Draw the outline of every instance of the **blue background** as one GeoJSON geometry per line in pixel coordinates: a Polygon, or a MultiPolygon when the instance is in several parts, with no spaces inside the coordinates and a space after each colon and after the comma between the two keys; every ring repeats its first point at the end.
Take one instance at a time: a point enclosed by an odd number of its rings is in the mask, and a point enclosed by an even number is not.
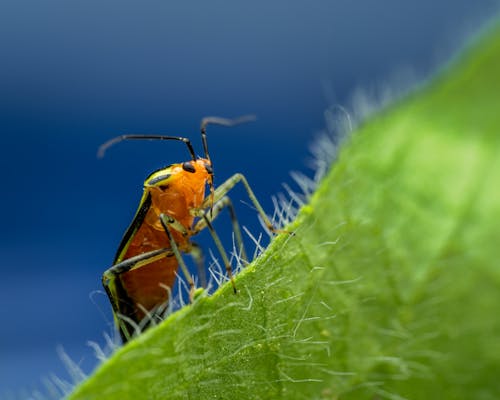
{"type": "MultiPolygon", "coordinates": [[[[331,102],[345,103],[353,89],[379,80],[408,65],[420,75],[428,73],[463,41],[464,36],[498,8],[498,1],[358,1],[190,2],[142,1],[65,1],[3,0],[0,4],[0,225],[0,394],[39,386],[40,378],[54,372],[63,379],[68,377],[54,349],[59,344],[88,372],[96,362],[85,342],[93,340],[103,344],[103,332],[112,332],[109,306],[100,286],[100,275],[109,266],[122,235],[132,217],[140,197],[144,178],[155,168],[190,158],[181,143],[123,143],[110,150],[104,160],[96,159],[97,146],[110,137],[127,132],[159,133],[190,136],[201,155],[198,130],[200,118],[207,115],[233,116],[255,112],[259,121],[235,128],[210,127],[209,142],[218,183],[237,171],[245,173],[266,210],[273,211],[270,196],[282,190],[281,182],[290,182],[289,170],[304,170],[308,154],[307,148],[315,133],[323,128],[323,111],[331,102]]],[[[242,224],[258,232],[256,214],[239,200],[248,201],[241,188],[233,194],[242,224]]],[[[228,241],[228,221],[221,218],[217,225],[228,241]]]]}

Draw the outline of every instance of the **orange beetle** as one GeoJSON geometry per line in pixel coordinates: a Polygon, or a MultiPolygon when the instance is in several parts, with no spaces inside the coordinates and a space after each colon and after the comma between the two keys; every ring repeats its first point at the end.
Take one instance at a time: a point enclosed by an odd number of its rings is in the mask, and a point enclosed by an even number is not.
{"type": "Polygon", "coordinates": [[[181,267],[190,287],[190,298],[192,299],[194,288],[194,281],[182,258],[181,253],[189,253],[194,257],[201,271],[203,271],[201,250],[190,239],[204,228],[208,228],[220,253],[228,275],[236,292],[229,259],[211,223],[223,209],[229,208],[233,229],[242,259],[246,260],[246,256],[240,230],[231,201],[226,195],[238,182],[242,182],[253,204],[270,232],[278,232],[273,226],[256,198],[244,176],[237,173],[215,189],[213,185],[213,167],[209,156],[206,133],[206,125],[211,124],[229,126],[252,120],[254,116],[243,116],[233,120],[216,117],[205,117],[201,123],[201,134],[204,151],[204,158],[197,158],[189,139],[181,137],[153,135],[123,135],[110,140],[100,147],[98,155],[102,157],[107,148],[121,141],[134,139],[173,140],[184,142],[187,146],[192,160],[170,165],[151,173],[144,182],[144,191],[137,211],[118,248],[112,267],[103,273],[102,282],[112,305],[115,322],[124,343],[151,324],[155,320],[161,318],[169,299],[179,266],[181,267]],[[210,196],[204,196],[207,184],[210,189],[210,196]]]}

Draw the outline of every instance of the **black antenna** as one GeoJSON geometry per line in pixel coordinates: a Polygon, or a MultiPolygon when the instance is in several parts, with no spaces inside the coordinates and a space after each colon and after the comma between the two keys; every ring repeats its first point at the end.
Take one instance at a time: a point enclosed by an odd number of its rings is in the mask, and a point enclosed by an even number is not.
{"type": "Polygon", "coordinates": [[[228,126],[228,127],[236,125],[247,122],[256,121],[256,115],[244,115],[233,119],[229,119],[218,117],[204,117],[201,122],[201,127],[200,127],[204,152],[207,160],[211,161],[209,156],[207,140],[206,133],[206,129],[207,125],[217,125],[228,126]]]}
{"type": "Polygon", "coordinates": [[[102,159],[107,149],[119,142],[126,140],[175,140],[183,142],[187,145],[190,154],[193,161],[196,161],[196,156],[194,150],[190,141],[188,138],[180,137],[159,135],[139,134],[126,134],[111,139],[101,145],[98,150],[97,157],[102,159]]]}
{"type": "Polygon", "coordinates": [[[211,202],[210,213],[211,217],[213,212],[214,198],[214,179],[213,168],[211,160],[209,155],[207,139],[206,132],[206,128],[209,124],[216,125],[229,126],[228,127],[247,122],[254,121],[257,117],[254,115],[244,115],[233,119],[229,119],[218,117],[210,116],[212,117],[205,117],[202,119],[200,128],[201,132],[202,141],[205,157],[209,163],[212,168],[212,172],[208,182],[210,190],[211,202]]]}

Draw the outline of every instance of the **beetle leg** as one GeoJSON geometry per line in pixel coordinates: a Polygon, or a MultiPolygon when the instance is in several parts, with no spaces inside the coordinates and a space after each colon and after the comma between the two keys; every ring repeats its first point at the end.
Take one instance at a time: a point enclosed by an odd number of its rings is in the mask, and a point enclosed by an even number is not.
{"type": "Polygon", "coordinates": [[[235,211],[234,207],[230,198],[226,196],[220,199],[214,206],[212,210],[211,206],[205,210],[201,209],[194,210],[193,215],[200,218],[192,229],[193,235],[198,233],[207,227],[206,221],[202,216],[207,216],[210,222],[213,222],[218,215],[223,209],[227,208],[229,212],[237,247],[239,253],[239,257],[243,262],[248,262],[248,258],[246,252],[243,241],[240,226],[235,211]]]}
{"type": "Polygon", "coordinates": [[[135,256],[127,259],[119,263],[114,265],[104,272],[102,278],[102,283],[111,303],[116,324],[118,326],[120,335],[124,343],[128,341],[133,336],[141,331],[140,322],[132,319],[125,315],[133,315],[132,306],[133,301],[128,296],[126,291],[123,287],[119,278],[121,274],[148,264],[172,254],[172,250],[167,248],[163,248],[135,256]],[[130,312],[126,310],[130,308],[130,312]]]}
{"type": "MultiPolygon", "coordinates": [[[[193,229],[189,230],[174,218],[167,215],[163,216],[162,223],[167,224],[170,228],[180,232],[184,236],[192,236],[197,234],[203,229],[208,228],[214,242],[222,258],[228,275],[232,283],[235,293],[236,291],[232,270],[228,255],[223,246],[220,239],[211,223],[225,207],[229,210],[234,233],[241,259],[247,262],[247,257],[242,238],[240,227],[235,214],[234,208],[231,201],[228,197],[224,197],[215,204],[213,208],[211,206],[206,209],[192,209],[191,214],[196,217],[200,218],[195,225],[193,229]]],[[[201,256],[193,254],[193,256],[198,265],[198,270],[204,272],[199,276],[204,280],[206,280],[202,261],[199,261],[201,256]]],[[[199,248],[192,247],[190,251],[199,252],[199,248]]],[[[179,261],[179,265],[183,266],[179,261]]]]}
{"type": "Polygon", "coordinates": [[[212,225],[207,215],[203,213],[202,217],[205,222],[205,226],[207,227],[218,250],[221,255],[223,262],[225,266],[226,272],[230,279],[233,289],[234,293],[237,293],[237,291],[232,272],[232,268],[229,259],[220,239],[218,235],[212,225]]]}
{"type": "Polygon", "coordinates": [[[191,242],[192,247],[191,248],[190,254],[194,260],[197,266],[198,274],[200,278],[200,282],[202,287],[205,288],[207,287],[207,280],[204,265],[204,258],[202,248],[197,243],[191,242]]]}
{"type": "Polygon", "coordinates": [[[184,275],[188,282],[189,286],[189,298],[192,303],[195,288],[194,281],[182,257],[175,241],[173,238],[170,226],[175,226],[179,223],[173,218],[166,214],[162,213],[160,216],[160,220],[169,240],[171,247],[171,249],[175,256],[184,275]]]}
{"type": "MultiPolygon", "coordinates": [[[[252,203],[268,229],[272,233],[290,233],[283,230],[277,229],[275,228],[266,214],[256,197],[244,175],[240,173],[236,173],[220,185],[215,190],[213,197],[215,202],[217,202],[223,198],[237,183],[242,182],[247,193],[252,203]]],[[[209,208],[211,204],[211,198],[206,198],[202,204],[200,208],[204,209],[209,208]]]]}

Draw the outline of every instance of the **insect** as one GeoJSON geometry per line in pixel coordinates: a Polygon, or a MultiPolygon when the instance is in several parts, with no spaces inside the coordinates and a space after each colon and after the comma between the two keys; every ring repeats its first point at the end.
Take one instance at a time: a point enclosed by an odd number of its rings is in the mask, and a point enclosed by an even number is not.
{"type": "Polygon", "coordinates": [[[241,182],[255,208],[270,232],[277,232],[258,201],[246,179],[242,174],[236,173],[215,189],[213,181],[213,166],[209,155],[206,131],[208,125],[231,126],[252,120],[254,116],[243,116],[235,119],[228,119],[217,117],[207,117],[201,120],[201,137],[204,153],[204,157],[197,157],[189,138],[172,136],[133,134],[118,136],[101,145],[97,156],[102,157],[109,147],[124,140],[158,140],[179,141],[185,143],[191,157],[188,161],[169,165],[150,174],[145,180],[143,194],[133,220],[125,233],[117,250],[113,264],[102,276],[102,282],[112,306],[115,322],[124,343],[146,328],[156,319],[160,318],[168,303],[179,266],[189,284],[191,301],[195,288],[194,281],[180,253],[191,254],[202,272],[203,264],[201,249],[190,239],[202,230],[208,229],[220,254],[235,292],[236,288],[229,259],[211,222],[226,208],[230,215],[236,242],[242,259],[246,259],[240,228],[230,198],[226,195],[237,183],[241,182]],[[207,185],[211,195],[205,195],[207,185]]]}

